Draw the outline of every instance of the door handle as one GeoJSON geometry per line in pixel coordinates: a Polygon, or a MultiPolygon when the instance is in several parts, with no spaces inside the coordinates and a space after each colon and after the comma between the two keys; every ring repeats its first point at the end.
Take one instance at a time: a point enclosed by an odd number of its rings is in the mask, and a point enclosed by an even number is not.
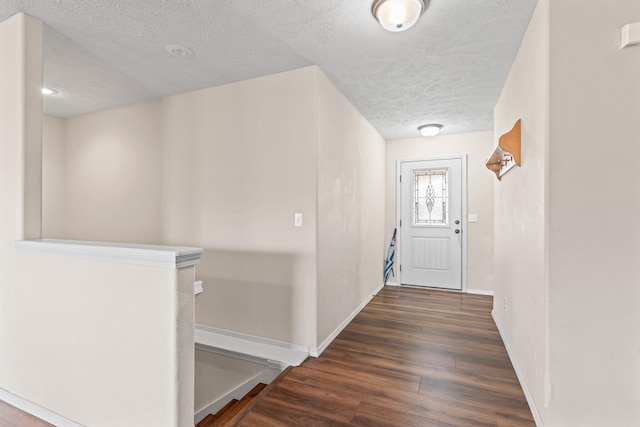
{"type": "Polygon", "coordinates": [[[460,222],[459,220],[455,220],[455,224],[457,225],[461,223],[460,222]]]}
{"type": "Polygon", "coordinates": [[[455,233],[458,234],[460,233],[460,229],[455,229],[455,233]]]}

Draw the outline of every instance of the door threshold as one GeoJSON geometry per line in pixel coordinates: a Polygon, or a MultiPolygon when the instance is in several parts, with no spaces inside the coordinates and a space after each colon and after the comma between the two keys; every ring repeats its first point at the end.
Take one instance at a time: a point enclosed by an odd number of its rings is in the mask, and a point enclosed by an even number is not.
{"type": "Polygon", "coordinates": [[[414,288],[417,289],[435,290],[440,291],[458,293],[464,293],[462,289],[452,289],[446,288],[432,287],[424,285],[401,284],[400,287],[414,288]]]}

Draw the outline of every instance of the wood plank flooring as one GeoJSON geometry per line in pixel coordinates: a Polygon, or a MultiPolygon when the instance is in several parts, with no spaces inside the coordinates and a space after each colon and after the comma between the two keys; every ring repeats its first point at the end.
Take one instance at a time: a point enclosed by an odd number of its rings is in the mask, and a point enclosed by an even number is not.
{"type": "Polygon", "coordinates": [[[505,349],[491,316],[492,297],[422,289],[385,287],[324,352],[319,358],[310,358],[299,367],[293,369],[236,425],[245,427],[296,426],[421,426],[452,426],[535,427],[531,413],[505,349]]]}

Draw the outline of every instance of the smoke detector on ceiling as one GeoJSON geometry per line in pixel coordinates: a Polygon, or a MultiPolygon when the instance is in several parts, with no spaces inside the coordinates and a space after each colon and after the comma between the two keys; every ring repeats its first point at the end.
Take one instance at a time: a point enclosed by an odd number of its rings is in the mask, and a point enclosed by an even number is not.
{"type": "Polygon", "coordinates": [[[187,47],[180,45],[174,44],[170,44],[165,47],[166,52],[171,56],[185,58],[189,58],[194,56],[194,52],[187,47]]]}

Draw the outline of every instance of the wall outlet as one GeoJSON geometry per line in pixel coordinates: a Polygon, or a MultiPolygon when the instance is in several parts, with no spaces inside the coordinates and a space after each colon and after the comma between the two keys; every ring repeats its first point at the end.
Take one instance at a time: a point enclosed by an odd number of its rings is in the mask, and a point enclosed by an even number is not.
{"type": "Polygon", "coordinates": [[[503,300],[503,306],[504,310],[507,310],[507,297],[505,296],[503,300]]]}
{"type": "Polygon", "coordinates": [[[302,213],[295,213],[294,218],[294,226],[297,227],[302,227],[302,220],[303,218],[302,213]]]}

